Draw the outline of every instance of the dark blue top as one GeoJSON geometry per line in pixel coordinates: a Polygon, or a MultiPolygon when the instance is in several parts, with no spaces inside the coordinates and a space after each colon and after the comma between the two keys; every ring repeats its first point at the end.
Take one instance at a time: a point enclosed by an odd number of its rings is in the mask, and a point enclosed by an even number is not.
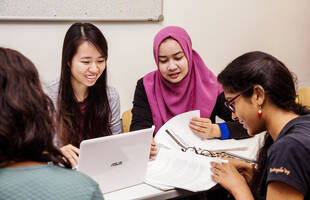
{"type": "Polygon", "coordinates": [[[288,123],[285,126],[281,131],[278,137],[271,146],[268,151],[267,156],[267,162],[266,166],[263,180],[265,184],[262,187],[261,194],[263,198],[266,197],[267,187],[268,183],[275,181],[281,182],[287,184],[301,192],[305,197],[304,199],[310,199],[310,114],[301,116],[292,120],[288,123]]]}

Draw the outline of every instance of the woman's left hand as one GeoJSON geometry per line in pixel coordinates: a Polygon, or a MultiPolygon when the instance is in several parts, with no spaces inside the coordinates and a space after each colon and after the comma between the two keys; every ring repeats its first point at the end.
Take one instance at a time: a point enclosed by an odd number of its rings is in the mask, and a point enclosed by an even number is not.
{"type": "Polygon", "coordinates": [[[216,138],[220,138],[221,136],[221,132],[219,127],[217,124],[213,124],[211,120],[207,118],[201,118],[195,117],[191,119],[189,126],[193,132],[203,138],[212,138],[212,137],[216,138]]]}
{"type": "Polygon", "coordinates": [[[215,174],[211,175],[212,179],[221,185],[231,193],[235,198],[236,199],[251,199],[253,198],[250,190],[245,178],[244,178],[232,164],[228,163],[223,163],[211,162],[211,167],[212,165],[211,171],[215,174]]]}

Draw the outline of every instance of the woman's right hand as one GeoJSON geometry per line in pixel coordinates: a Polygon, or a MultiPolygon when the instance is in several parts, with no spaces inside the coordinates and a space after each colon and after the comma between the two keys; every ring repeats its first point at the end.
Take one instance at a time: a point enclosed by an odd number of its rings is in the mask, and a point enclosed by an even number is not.
{"type": "Polygon", "coordinates": [[[60,151],[65,158],[67,162],[69,162],[73,168],[77,166],[78,162],[79,149],[76,147],[70,144],[69,144],[67,145],[66,145],[60,148],[60,151]]]}
{"type": "Polygon", "coordinates": [[[238,171],[241,175],[243,175],[247,182],[249,184],[252,179],[254,171],[253,165],[250,164],[244,161],[238,159],[232,158],[221,158],[224,160],[228,160],[230,164],[234,166],[238,171]]]}
{"type": "Polygon", "coordinates": [[[212,179],[221,185],[233,195],[235,199],[241,199],[254,200],[250,189],[247,183],[245,178],[240,174],[235,166],[231,163],[223,163],[211,162],[211,170],[213,173],[213,175],[211,175],[212,179]]]}

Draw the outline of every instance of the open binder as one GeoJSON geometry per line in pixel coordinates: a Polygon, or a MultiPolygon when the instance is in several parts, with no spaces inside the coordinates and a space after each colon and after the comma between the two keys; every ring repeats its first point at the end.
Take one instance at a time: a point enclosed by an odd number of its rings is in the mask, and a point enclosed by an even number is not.
{"type": "Polygon", "coordinates": [[[210,157],[230,158],[234,158],[237,159],[242,160],[251,164],[256,164],[256,161],[234,154],[222,151],[215,151],[199,148],[201,147],[189,146],[180,138],[176,135],[172,129],[166,129],[165,131],[178,146],[179,144],[179,146],[183,152],[189,151],[193,151],[196,154],[205,156],[210,157]]]}
{"type": "Polygon", "coordinates": [[[227,162],[227,160],[223,160],[220,158],[235,158],[243,160],[250,163],[255,163],[255,160],[245,157],[239,156],[247,154],[234,155],[232,152],[247,152],[250,143],[242,142],[232,139],[223,140],[215,139],[203,139],[194,134],[190,129],[188,125],[191,118],[200,116],[200,111],[191,111],[176,116],[168,121],[160,128],[155,137],[155,141],[159,151],[155,160],[149,163],[145,182],[161,189],[166,189],[159,186],[167,186],[185,189],[193,192],[208,190],[216,184],[211,177],[210,162],[227,162]]]}

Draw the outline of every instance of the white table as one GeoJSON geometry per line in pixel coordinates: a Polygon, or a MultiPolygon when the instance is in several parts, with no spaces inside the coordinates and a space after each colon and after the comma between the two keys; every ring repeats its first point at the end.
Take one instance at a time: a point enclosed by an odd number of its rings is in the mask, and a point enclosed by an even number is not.
{"type": "Polygon", "coordinates": [[[166,191],[160,190],[144,183],[137,185],[120,190],[117,191],[104,194],[104,199],[107,200],[112,200],[133,199],[146,199],[159,200],[172,198],[176,197],[185,196],[191,194],[193,194],[193,192],[182,190],[174,189],[166,191]]]}
{"type": "MultiPolygon", "coordinates": [[[[166,191],[161,190],[151,186],[144,183],[137,185],[116,191],[104,194],[104,199],[106,200],[139,199],[144,199],[159,200],[173,198],[182,196],[186,196],[194,193],[189,191],[174,189],[166,191]]],[[[236,151],[232,153],[240,154],[242,156],[250,156],[254,157],[256,154],[260,145],[261,145],[264,135],[265,134],[259,134],[254,137],[246,139],[240,140],[239,141],[246,143],[248,147],[248,151],[236,151]]]]}

